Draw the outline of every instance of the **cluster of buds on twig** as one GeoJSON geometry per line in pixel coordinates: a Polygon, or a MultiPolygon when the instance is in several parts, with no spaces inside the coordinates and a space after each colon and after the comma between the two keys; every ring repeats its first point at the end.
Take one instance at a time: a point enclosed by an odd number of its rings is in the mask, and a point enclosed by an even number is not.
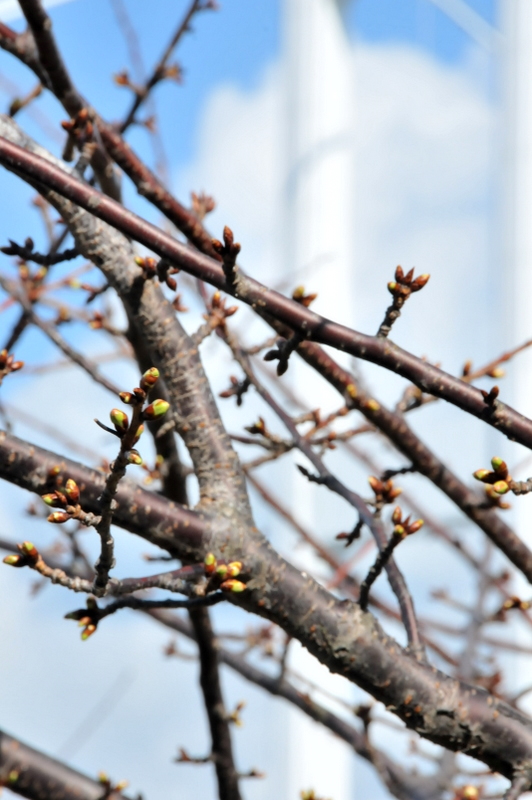
{"type": "Polygon", "coordinates": [[[101,771],[98,775],[98,781],[104,788],[103,800],[113,794],[120,793],[129,786],[129,782],[126,780],[122,780],[115,784],[111,780],[105,772],[101,771]]]}
{"type": "Polygon", "coordinates": [[[205,194],[203,191],[199,195],[191,191],[191,200],[192,210],[196,216],[202,222],[206,215],[212,212],[216,208],[216,203],[213,197],[205,194]]]}
{"type": "Polygon", "coordinates": [[[277,371],[278,376],[282,375],[287,371],[291,354],[296,350],[303,340],[303,336],[299,333],[295,332],[290,339],[280,338],[276,341],[276,349],[269,350],[264,356],[264,361],[278,360],[277,371]]]}
{"type": "Polygon", "coordinates": [[[395,280],[388,283],[387,287],[394,299],[394,303],[399,308],[403,305],[405,301],[410,295],[422,289],[426,284],[430,278],[430,274],[423,274],[414,279],[414,269],[409,270],[409,272],[405,274],[401,266],[397,266],[395,273],[395,280]]]}
{"type": "Polygon", "coordinates": [[[318,293],[312,293],[306,294],[304,286],[297,286],[292,295],[293,300],[308,308],[314,300],[318,297],[318,293]]]}
{"type": "Polygon", "coordinates": [[[493,457],[491,460],[492,470],[484,469],[476,470],[473,474],[474,478],[485,484],[485,489],[487,497],[491,504],[495,505],[501,508],[510,508],[509,504],[501,502],[501,496],[511,491],[517,494],[523,494],[532,490],[532,485],[530,481],[524,482],[515,482],[510,475],[506,464],[501,457],[493,457]]]}
{"type": "Polygon", "coordinates": [[[66,614],[64,618],[78,622],[78,626],[82,628],[81,637],[82,641],[87,640],[96,631],[98,623],[100,620],[100,609],[97,604],[96,599],[92,596],[88,596],[86,602],[86,608],[77,610],[66,614]]]}
{"type": "Polygon", "coordinates": [[[424,524],[424,520],[420,519],[411,522],[410,516],[404,519],[402,516],[402,509],[397,505],[392,514],[392,521],[394,525],[393,533],[392,535],[396,538],[402,539],[417,532],[424,524]]]}
{"type": "Polygon", "coordinates": [[[136,264],[142,269],[145,279],[149,280],[157,277],[160,283],[165,283],[171,291],[177,290],[177,281],[171,276],[181,271],[176,267],[171,265],[166,259],[162,258],[158,261],[152,257],[139,257],[134,258],[136,264]]]}
{"type": "Polygon", "coordinates": [[[119,396],[123,403],[132,406],[133,412],[131,421],[126,413],[120,409],[114,407],[110,412],[110,418],[115,429],[110,428],[99,421],[95,420],[100,427],[122,440],[122,449],[127,452],[127,462],[142,467],[143,461],[137,450],[133,449],[135,445],[139,440],[144,430],[144,422],[158,420],[166,414],[169,408],[169,404],[166,400],[156,399],[143,408],[149,392],[155,385],[159,378],[159,372],[157,368],[151,367],[142,376],[139,386],[130,391],[119,392],[119,396]]]}
{"type": "Polygon", "coordinates": [[[212,295],[207,312],[203,316],[207,322],[211,330],[215,330],[216,328],[225,329],[225,320],[235,314],[238,310],[238,306],[234,306],[226,307],[226,298],[222,297],[219,291],[217,291],[212,295]]]}
{"type": "Polygon", "coordinates": [[[208,553],[204,560],[204,566],[205,574],[208,578],[207,591],[211,591],[216,588],[220,588],[224,591],[235,593],[242,593],[246,588],[246,584],[241,580],[236,579],[242,577],[243,565],[241,561],[233,561],[228,563],[223,560],[217,560],[213,553],[208,553]]]}
{"type": "Polygon", "coordinates": [[[393,503],[396,498],[403,492],[402,488],[394,486],[393,481],[390,479],[383,481],[374,476],[369,476],[368,481],[375,495],[375,499],[371,504],[375,506],[376,510],[380,510],[384,505],[393,503]]]}
{"type": "Polygon", "coordinates": [[[46,520],[51,523],[60,524],[64,523],[71,519],[75,519],[85,525],[91,525],[94,521],[94,515],[84,512],[80,504],[80,490],[77,484],[73,479],[69,478],[61,488],[57,488],[52,492],[44,494],[41,498],[46,505],[56,510],[52,511],[46,520]]]}
{"type": "Polygon", "coordinates": [[[8,354],[7,350],[3,349],[0,353],[0,384],[4,377],[5,377],[11,373],[20,370],[24,365],[24,361],[15,361],[13,354],[8,354]]]}
{"type": "Polygon", "coordinates": [[[20,552],[19,554],[10,554],[3,559],[3,563],[18,568],[29,566],[34,566],[39,561],[39,553],[33,544],[28,541],[16,545],[20,552]]]}
{"type": "Polygon", "coordinates": [[[87,144],[93,142],[94,131],[94,127],[90,117],[88,108],[82,108],[74,117],[69,120],[61,122],[61,125],[68,134],[68,138],[63,151],[63,158],[67,161],[72,161],[74,153],[74,145],[80,150],[87,144]]]}
{"type": "Polygon", "coordinates": [[[231,384],[230,388],[219,393],[219,397],[226,399],[234,396],[236,399],[237,406],[241,407],[243,400],[243,396],[248,390],[251,384],[250,380],[247,376],[240,382],[236,377],[231,375],[230,380],[231,384]]]}
{"type": "Polygon", "coordinates": [[[228,286],[232,289],[236,286],[237,272],[236,260],[241,249],[241,244],[234,242],[234,235],[231,229],[225,225],[223,232],[223,243],[216,239],[212,239],[212,246],[215,252],[219,255],[222,262],[224,272],[228,286]]]}
{"type": "Polygon", "coordinates": [[[430,274],[423,274],[414,279],[414,269],[405,274],[401,266],[397,266],[395,273],[395,280],[388,283],[387,287],[393,298],[392,305],[387,308],[385,317],[376,336],[383,338],[387,337],[393,324],[400,315],[402,307],[411,294],[421,290],[426,284],[430,278],[430,274]]]}

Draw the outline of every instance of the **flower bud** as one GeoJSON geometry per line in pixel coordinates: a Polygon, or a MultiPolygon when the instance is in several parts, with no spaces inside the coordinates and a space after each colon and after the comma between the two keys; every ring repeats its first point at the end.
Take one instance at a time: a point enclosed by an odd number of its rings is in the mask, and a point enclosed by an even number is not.
{"type": "Polygon", "coordinates": [[[368,476],[368,482],[371,488],[376,495],[382,493],[384,487],[382,483],[379,479],[374,476],[368,476]]]}
{"type": "Polygon", "coordinates": [[[246,589],[246,585],[240,581],[233,579],[229,579],[221,583],[220,588],[225,591],[230,591],[234,593],[241,593],[246,589]]]}
{"type": "Polygon", "coordinates": [[[132,404],[135,398],[134,395],[130,392],[121,392],[120,391],[119,396],[123,403],[128,404],[132,404]]]}
{"type": "Polygon", "coordinates": [[[90,624],[82,631],[81,635],[81,639],[82,641],[86,641],[96,630],[96,625],[92,624],[90,624]]]}
{"type": "Polygon", "coordinates": [[[39,554],[32,542],[26,541],[22,543],[22,544],[18,546],[23,555],[30,557],[33,561],[37,559],[39,554]]]}
{"type": "Polygon", "coordinates": [[[491,464],[494,471],[498,473],[507,473],[507,465],[501,457],[493,457],[491,460],[491,464]]]}
{"type": "Polygon", "coordinates": [[[117,431],[121,431],[125,432],[127,430],[129,423],[128,416],[124,412],[119,409],[113,408],[110,413],[110,418],[115,427],[117,431]]]}
{"type": "Polygon", "coordinates": [[[500,480],[492,485],[492,489],[499,495],[505,494],[511,489],[506,481],[500,480]]]}
{"type": "Polygon", "coordinates": [[[402,511],[400,507],[396,506],[392,514],[392,521],[394,524],[398,524],[401,522],[402,518],[402,511]]]}
{"type": "Polygon", "coordinates": [[[65,492],[70,501],[76,505],[79,501],[80,495],[80,491],[78,486],[73,479],[69,478],[66,482],[65,487],[65,492]]]}
{"type": "Polygon", "coordinates": [[[208,575],[212,574],[215,570],[217,562],[215,557],[213,553],[209,553],[205,556],[204,563],[205,573],[208,575]]]}
{"type": "Polygon", "coordinates": [[[70,519],[70,515],[63,511],[57,511],[50,514],[47,519],[48,522],[59,524],[64,523],[70,519]]]}
{"type": "Polygon", "coordinates": [[[134,450],[130,450],[128,454],[128,463],[134,465],[141,466],[143,462],[142,458],[138,452],[138,451],[134,450]]]}
{"type": "Polygon", "coordinates": [[[403,538],[403,537],[407,535],[406,531],[403,525],[399,524],[397,524],[394,528],[393,532],[394,536],[403,538]]]}
{"type": "Polygon", "coordinates": [[[62,505],[56,493],[49,493],[42,496],[41,498],[46,505],[53,507],[58,507],[62,505]]]}
{"type": "Polygon", "coordinates": [[[394,281],[392,281],[387,284],[388,291],[393,294],[396,292],[397,288],[397,283],[394,281]]]}
{"type": "Polygon", "coordinates": [[[478,480],[484,482],[487,477],[491,475],[490,471],[486,469],[479,469],[473,473],[473,477],[478,480]]]}
{"type": "Polygon", "coordinates": [[[217,564],[216,571],[217,576],[223,580],[224,580],[227,575],[228,571],[228,565],[223,563],[217,564]]]}
{"type": "Polygon", "coordinates": [[[24,365],[24,361],[15,361],[11,364],[10,369],[10,371],[13,372],[20,370],[24,365]]]}
{"type": "Polygon", "coordinates": [[[144,426],[142,423],[137,429],[136,435],[134,439],[133,444],[136,444],[139,440],[141,436],[144,431],[144,426]]]}
{"type": "Polygon", "coordinates": [[[408,527],[408,534],[410,535],[418,531],[424,524],[424,520],[420,519],[419,519],[411,523],[408,527]]]}
{"type": "Polygon", "coordinates": [[[146,419],[155,419],[165,415],[171,405],[166,401],[162,399],[157,399],[151,404],[147,406],[144,410],[143,414],[146,419]]]}
{"type": "Polygon", "coordinates": [[[150,367],[143,375],[141,381],[141,388],[152,387],[156,384],[158,379],[160,375],[159,370],[155,367],[150,367]]]}
{"type": "Polygon", "coordinates": [[[21,555],[16,554],[12,554],[7,556],[3,558],[3,563],[14,567],[23,566],[20,562],[24,560],[21,555]]]}
{"type": "Polygon", "coordinates": [[[241,572],[242,568],[242,562],[238,561],[228,563],[227,572],[230,578],[234,578],[238,576],[241,572]]]}

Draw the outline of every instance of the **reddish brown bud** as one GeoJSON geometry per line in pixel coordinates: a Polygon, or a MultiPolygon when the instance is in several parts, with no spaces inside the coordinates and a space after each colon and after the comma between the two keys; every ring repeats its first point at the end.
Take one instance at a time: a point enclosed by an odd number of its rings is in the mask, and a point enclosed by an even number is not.
{"type": "Polygon", "coordinates": [[[65,492],[70,501],[76,505],[79,501],[80,495],[80,491],[78,486],[73,479],[69,478],[65,484],[65,492]]]}
{"type": "Polygon", "coordinates": [[[47,521],[53,523],[60,524],[65,522],[69,520],[70,518],[69,514],[63,511],[57,511],[53,512],[48,516],[47,521]]]}

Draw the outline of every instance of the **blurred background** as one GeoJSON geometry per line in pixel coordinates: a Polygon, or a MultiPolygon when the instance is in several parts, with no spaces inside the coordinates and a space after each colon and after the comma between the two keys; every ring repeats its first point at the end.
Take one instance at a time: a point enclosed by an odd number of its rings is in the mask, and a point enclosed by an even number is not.
{"type": "MultiPolygon", "coordinates": [[[[252,276],[287,293],[300,284],[317,295],[315,310],[366,333],[376,333],[390,299],[386,287],[398,264],[432,276],[425,290],[411,300],[392,333],[396,343],[458,375],[469,359],[476,368],[531,337],[532,242],[532,4],[524,0],[223,0],[218,11],[201,13],[177,50],[182,79],[161,84],[144,113],[149,125],[132,128],[128,140],[186,205],[192,192],[206,192],[217,200],[207,226],[217,238],[227,223],[242,246],[242,263],[252,276]]],[[[127,611],[110,618],[86,644],[62,617],[78,604],[65,589],[36,586],[32,575],[4,568],[0,572],[0,673],[3,685],[1,725],[6,731],[92,775],[103,769],[115,780],[124,778],[148,800],[215,796],[210,767],[172,764],[180,746],[196,756],[207,752],[208,738],[194,661],[164,657],[171,633],[127,611]]],[[[224,671],[229,707],[245,699],[244,727],[234,732],[239,767],[264,771],[267,778],[245,783],[246,798],[293,800],[306,788],[333,800],[389,797],[374,771],[338,740],[299,713],[224,671]]],[[[47,3],[62,52],[78,88],[107,120],[119,120],[130,104],[129,92],[112,78],[126,69],[133,81],[141,81],[158,58],[188,4],[180,0],[57,0],[47,3]]],[[[91,420],[106,417],[113,400],[70,365],[37,330],[28,329],[14,351],[27,367],[2,385],[3,422],[18,436],[93,465],[113,456],[113,442],[91,420]]],[[[440,401],[410,414],[409,423],[464,480],[496,454],[506,457],[516,478],[528,477],[529,452],[440,401]]],[[[472,603],[477,591],[476,577],[454,553],[426,530],[401,547],[397,560],[408,578],[418,609],[443,620],[462,620],[459,609],[436,602],[435,588],[472,603]]],[[[300,476],[294,465],[305,459],[291,456],[260,469],[260,479],[308,529],[345,559],[335,534],[353,528],[352,510],[300,476]]],[[[46,230],[32,190],[4,171],[0,196],[0,244],[32,236],[38,248],[46,245],[46,230]]],[[[504,564],[461,514],[420,477],[407,475],[402,483],[424,510],[479,554],[504,564]]],[[[62,327],[63,334],[127,390],[137,382],[135,370],[114,342],[75,320],[62,327]]],[[[57,531],[26,512],[30,497],[5,484],[0,485],[1,536],[51,547],[57,531]]],[[[313,693],[310,680],[320,685],[319,700],[345,716],[368,696],[320,667],[294,646],[289,664],[301,674],[301,689],[313,693]]],[[[289,526],[254,493],[258,523],[284,555],[326,581],[325,569],[289,526]]],[[[57,155],[62,152],[64,111],[45,92],[16,118],[25,130],[57,155]]],[[[332,411],[339,401],[308,369],[292,364],[284,385],[299,398],[298,406],[332,411]]],[[[501,385],[502,397],[525,413],[532,413],[532,363],[526,351],[511,361],[501,385]]],[[[435,749],[423,744],[424,757],[412,752],[411,740],[382,711],[374,733],[380,744],[429,772],[435,749]]],[[[0,101],[4,109],[35,86],[34,77],[8,54],[0,51],[0,101]]],[[[388,407],[399,401],[406,382],[366,364],[343,360],[388,407]]],[[[147,546],[116,530],[118,576],[140,575],[147,546]]],[[[327,464],[362,494],[370,467],[341,450],[327,454],[327,464]]],[[[201,347],[216,393],[226,388],[234,366],[214,338],[201,347]]],[[[282,431],[252,395],[240,410],[227,401],[220,404],[230,432],[240,432],[260,414],[282,431]]],[[[404,465],[404,459],[374,436],[356,442],[362,454],[382,469],[404,465]]],[[[219,632],[250,629],[260,624],[242,613],[217,607],[214,614],[219,632]]],[[[262,340],[266,329],[242,308],[233,323],[246,345],[262,340]]],[[[526,684],[530,661],[526,652],[519,658],[499,658],[515,691],[526,684]]],[[[201,321],[202,307],[189,281],[178,279],[190,311],[181,318],[191,332],[201,321]]],[[[125,204],[155,223],[169,227],[125,179],[125,204]]],[[[527,497],[505,514],[532,547],[527,497]]],[[[23,30],[17,0],[0,0],[0,20],[23,30]]],[[[20,311],[4,302],[0,319],[1,339],[6,341],[20,311]]],[[[352,569],[362,579],[375,556],[368,546],[352,569]]],[[[106,295],[107,310],[117,327],[124,324],[118,304],[106,295]]],[[[13,275],[14,260],[2,255],[2,271],[13,275]]],[[[62,288],[57,302],[72,303],[72,290],[62,288]]],[[[526,651],[526,634],[515,624],[513,633],[526,651]]],[[[83,545],[96,558],[95,544],[87,533],[83,545]]],[[[403,642],[401,630],[387,620],[385,626],[403,642]]],[[[380,580],[381,597],[391,598],[385,579],[380,580]]]]}

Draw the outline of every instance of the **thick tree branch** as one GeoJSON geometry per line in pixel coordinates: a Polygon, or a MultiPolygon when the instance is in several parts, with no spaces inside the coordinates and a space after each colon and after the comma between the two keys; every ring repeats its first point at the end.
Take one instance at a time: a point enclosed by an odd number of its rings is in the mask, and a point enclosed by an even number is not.
{"type": "Polygon", "coordinates": [[[0,785],[4,785],[14,792],[32,800],[104,800],[118,800],[124,796],[115,791],[107,793],[104,785],[72,769],[61,762],[42,753],[15,739],[4,732],[0,730],[0,785]]]}

